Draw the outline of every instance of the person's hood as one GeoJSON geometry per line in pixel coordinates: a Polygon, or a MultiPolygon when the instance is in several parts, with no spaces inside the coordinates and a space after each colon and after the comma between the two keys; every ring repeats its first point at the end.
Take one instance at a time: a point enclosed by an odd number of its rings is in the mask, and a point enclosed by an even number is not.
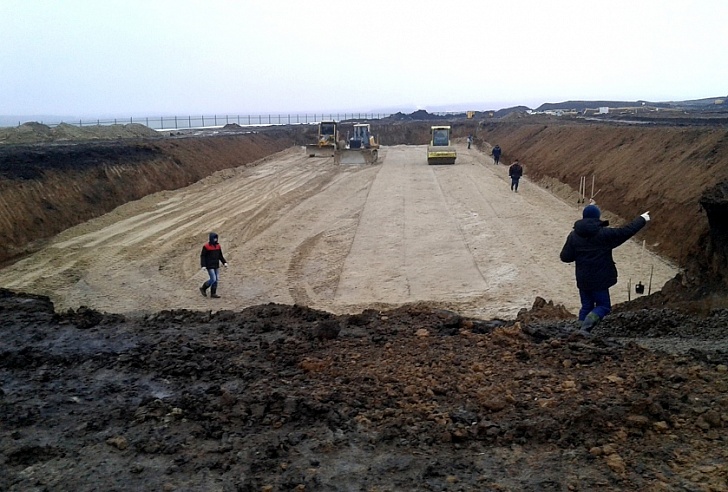
{"type": "Polygon", "coordinates": [[[601,228],[609,225],[609,221],[603,221],[598,218],[586,218],[578,220],[574,224],[574,229],[575,233],[581,237],[586,238],[590,238],[596,236],[601,228]]]}

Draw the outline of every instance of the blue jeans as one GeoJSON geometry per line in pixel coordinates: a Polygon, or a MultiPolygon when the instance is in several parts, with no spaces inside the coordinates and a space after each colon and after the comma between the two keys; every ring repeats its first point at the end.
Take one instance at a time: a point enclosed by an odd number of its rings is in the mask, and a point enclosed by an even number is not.
{"type": "Polygon", "coordinates": [[[512,182],[511,183],[511,190],[518,190],[519,180],[521,178],[517,177],[511,177],[512,182]]]}
{"type": "Polygon", "coordinates": [[[579,292],[582,306],[579,312],[579,320],[583,321],[590,312],[594,312],[601,319],[611,312],[611,303],[609,291],[608,289],[598,290],[587,290],[579,289],[579,292]]]}
{"type": "Polygon", "coordinates": [[[211,279],[207,282],[210,287],[215,286],[217,285],[219,277],[219,269],[208,269],[207,271],[210,278],[211,279]]]}

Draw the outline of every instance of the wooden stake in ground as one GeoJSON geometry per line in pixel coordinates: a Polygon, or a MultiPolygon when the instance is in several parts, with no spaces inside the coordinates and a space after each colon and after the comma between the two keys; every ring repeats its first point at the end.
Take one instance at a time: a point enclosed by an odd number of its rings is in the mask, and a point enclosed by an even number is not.
{"type": "Polygon", "coordinates": [[[591,195],[592,200],[595,195],[594,191],[595,185],[595,176],[594,174],[592,178],[591,195]]]}

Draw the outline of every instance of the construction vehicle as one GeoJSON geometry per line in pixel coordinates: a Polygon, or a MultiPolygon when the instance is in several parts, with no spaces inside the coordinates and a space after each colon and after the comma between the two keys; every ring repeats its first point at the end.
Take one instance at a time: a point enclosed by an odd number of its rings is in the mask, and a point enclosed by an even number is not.
{"type": "Polygon", "coordinates": [[[329,157],[334,156],[338,144],[339,138],[338,123],[335,121],[321,121],[318,125],[318,134],[316,143],[306,145],[306,152],[309,157],[329,157]]]}
{"type": "Polygon", "coordinates": [[[345,148],[337,149],[335,153],[335,164],[372,164],[378,161],[378,151],[380,146],[371,132],[370,124],[354,123],[352,135],[347,142],[345,148]]]}
{"type": "Polygon", "coordinates": [[[428,164],[454,164],[457,156],[456,151],[450,140],[451,134],[451,126],[431,126],[431,140],[428,146],[427,153],[427,158],[428,164]]]}

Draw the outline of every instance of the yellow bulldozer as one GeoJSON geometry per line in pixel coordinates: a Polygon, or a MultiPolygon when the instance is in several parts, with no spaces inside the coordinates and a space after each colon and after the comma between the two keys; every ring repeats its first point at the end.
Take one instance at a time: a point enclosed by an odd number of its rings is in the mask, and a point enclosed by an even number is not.
{"type": "Polygon", "coordinates": [[[451,145],[451,126],[431,126],[431,140],[428,146],[427,153],[427,160],[428,164],[454,164],[457,156],[455,147],[451,145]]]}
{"type": "Polygon", "coordinates": [[[338,148],[335,152],[335,164],[372,164],[377,162],[378,158],[378,151],[380,146],[371,132],[370,124],[358,123],[354,123],[352,134],[348,139],[344,148],[338,148]]]}
{"type": "Polygon", "coordinates": [[[334,155],[338,145],[339,139],[338,123],[335,121],[321,121],[318,125],[318,134],[316,143],[306,145],[306,152],[309,157],[330,157],[334,155]]]}

